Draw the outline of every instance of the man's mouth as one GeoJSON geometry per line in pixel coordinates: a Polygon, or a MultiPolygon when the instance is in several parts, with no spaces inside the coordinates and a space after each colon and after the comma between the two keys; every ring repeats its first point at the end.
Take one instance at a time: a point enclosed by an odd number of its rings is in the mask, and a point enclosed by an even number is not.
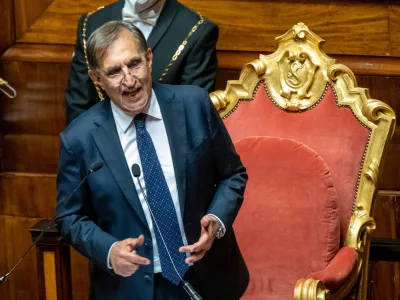
{"type": "Polygon", "coordinates": [[[141,88],[142,87],[136,87],[138,88],[134,88],[123,92],[123,95],[126,96],[134,97],[135,96],[140,92],[141,88]]]}

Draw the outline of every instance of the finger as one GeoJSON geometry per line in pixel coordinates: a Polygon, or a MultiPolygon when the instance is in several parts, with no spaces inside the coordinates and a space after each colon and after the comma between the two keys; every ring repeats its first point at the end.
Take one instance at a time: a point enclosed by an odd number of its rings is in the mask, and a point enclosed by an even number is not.
{"type": "Polygon", "coordinates": [[[201,221],[201,226],[204,227],[208,227],[212,221],[211,217],[209,216],[205,216],[201,219],[200,223],[201,221]]]}
{"type": "Polygon", "coordinates": [[[198,252],[203,250],[207,250],[209,249],[208,245],[211,241],[210,235],[207,233],[203,233],[200,237],[199,241],[192,245],[191,250],[191,252],[198,252]]]}
{"type": "Polygon", "coordinates": [[[130,238],[126,240],[127,246],[128,244],[131,248],[131,251],[140,246],[144,243],[144,237],[145,236],[141,235],[137,238],[130,238]]]}
{"type": "Polygon", "coordinates": [[[144,265],[148,265],[150,264],[150,260],[147,258],[139,255],[135,252],[132,252],[126,255],[126,257],[127,262],[128,262],[131,264],[144,265]]]}
{"type": "Polygon", "coordinates": [[[205,254],[208,251],[204,250],[202,251],[201,251],[191,255],[191,256],[185,259],[185,262],[188,264],[196,262],[203,258],[205,254]]]}

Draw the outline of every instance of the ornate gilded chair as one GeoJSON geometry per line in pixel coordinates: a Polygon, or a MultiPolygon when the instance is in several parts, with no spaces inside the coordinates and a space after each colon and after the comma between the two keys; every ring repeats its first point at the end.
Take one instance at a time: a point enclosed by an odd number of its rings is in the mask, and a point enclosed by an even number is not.
{"type": "Polygon", "coordinates": [[[367,270],[371,232],[376,228],[373,217],[374,201],[381,172],[382,162],[386,147],[395,127],[395,115],[392,109],[384,103],[370,98],[368,90],[357,87],[355,75],[345,66],[338,64],[321,50],[321,46],[324,41],[312,32],[304,24],[300,23],[278,38],[279,47],[272,55],[263,55],[243,67],[239,80],[229,80],[225,90],[212,93],[211,98],[224,121],[249,174],[249,180],[245,195],[245,200],[234,225],[240,247],[250,270],[251,281],[243,299],[319,299],[343,299],[351,295],[355,299],[366,299],[367,270]]]}

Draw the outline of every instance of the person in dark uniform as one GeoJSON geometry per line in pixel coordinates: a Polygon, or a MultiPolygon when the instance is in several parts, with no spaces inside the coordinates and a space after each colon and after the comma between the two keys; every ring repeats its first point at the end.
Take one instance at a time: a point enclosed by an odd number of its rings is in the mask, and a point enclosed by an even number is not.
{"type": "Polygon", "coordinates": [[[152,77],[155,82],[179,85],[184,84],[196,85],[205,88],[210,92],[214,90],[217,68],[216,45],[218,38],[218,26],[175,0],[121,0],[82,16],[79,21],[77,31],[77,38],[66,91],[66,115],[68,124],[81,113],[108,96],[99,87],[94,85],[88,75],[88,67],[86,53],[86,41],[92,32],[107,22],[115,20],[129,20],[143,32],[149,47],[153,52],[153,60],[152,77]]]}

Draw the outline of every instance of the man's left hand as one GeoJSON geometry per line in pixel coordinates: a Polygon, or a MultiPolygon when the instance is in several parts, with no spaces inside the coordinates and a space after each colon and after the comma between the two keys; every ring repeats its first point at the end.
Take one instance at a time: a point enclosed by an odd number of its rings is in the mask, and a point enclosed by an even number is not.
{"type": "Polygon", "coordinates": [[[201,235],[199,241],[191,245],[181,247],[179,250],[181,252],[190,252],[191,256],[184,261],[189,264],[189,263],[193,263],[198,261],[203,258],[205,254],[211,247],[216,237],[216,235],[220,227],[220,225],[216,217],[209,215],[205,215],[201,220],[201,235]]]}

